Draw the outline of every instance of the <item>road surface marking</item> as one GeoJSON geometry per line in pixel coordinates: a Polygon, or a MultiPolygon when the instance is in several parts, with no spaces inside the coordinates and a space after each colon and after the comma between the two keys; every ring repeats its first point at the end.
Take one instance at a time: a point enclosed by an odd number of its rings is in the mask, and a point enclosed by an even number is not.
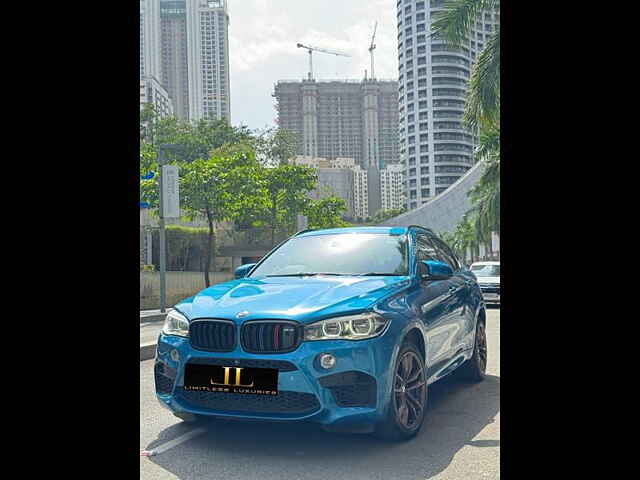
{"type": "Polygon", "coordinates": [[[196,436],[206,432],[206,428],[197,428],[186,433],[178,437],[152,449],[152,450],[141,450],[141,456],[152,456],[157,455],[163,453],[172,448],[182,443],[183,443],[196,436]]]}

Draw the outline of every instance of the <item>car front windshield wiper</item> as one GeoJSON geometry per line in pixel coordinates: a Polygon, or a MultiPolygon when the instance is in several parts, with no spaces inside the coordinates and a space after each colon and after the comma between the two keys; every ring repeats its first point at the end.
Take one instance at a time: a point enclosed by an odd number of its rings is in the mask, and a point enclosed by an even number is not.
{"type": "Polygon", "coordinates": [[[351,276],[354,274],[343,273],[339,273],[317,272],[298,272],[300,273],[280,274],[266,275],[266,277],[292,277],[315,276],[322,275],[341,276],[351,276]]]}

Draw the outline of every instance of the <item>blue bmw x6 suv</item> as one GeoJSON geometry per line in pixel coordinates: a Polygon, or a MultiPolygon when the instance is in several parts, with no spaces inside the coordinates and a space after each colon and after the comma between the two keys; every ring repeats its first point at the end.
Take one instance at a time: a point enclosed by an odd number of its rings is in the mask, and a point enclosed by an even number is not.
{"type": "Polygon", "coordinates": [[[197,421],[208,417],[278,421],[313,421],[330,431],[369,432],[397,441],[414,437],[423,423],[428,397],[428,385],[454,372],[472,382],[484,379],[487,358],[485,305],[474,275],[463,267],[449,248],[430,230],[417,226],[344,228],[300,232],[276,247],[257,264],[243,265],[236,270],[236,279],[210,287],[177,304],[167,317],[158,341],[155,362],[156,395],[161,404],[185,421],[197,421]]]}

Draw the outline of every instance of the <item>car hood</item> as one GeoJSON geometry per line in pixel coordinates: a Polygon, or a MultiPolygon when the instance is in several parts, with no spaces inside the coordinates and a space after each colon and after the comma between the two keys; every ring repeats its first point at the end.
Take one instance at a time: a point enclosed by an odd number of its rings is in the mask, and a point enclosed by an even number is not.
{"type": "Polygon", "coordinates": [[[498,276],[492,276],[490,277],[477,277],[477,282],[480,284],[500,284],[500,277],[498,276]]]}
{"type": "Polygon", "coordinates": [[[375,277],[351,277],[311,276],[309,277],[276,277],[255,279],[251,278],[234,280],[212,286],[177,304],[175,308],[191,319],[202,318],[215,318],[230,319],[238,323],[250,320],[266,318],[288,319],[308,323],[322,317],[349,313],[366,309],[385,297],[396,292],[409,285],[411,277],[403,276],[375,277]],[[244,311],[249,312],[239,319],[235,315],[244,311]]]}

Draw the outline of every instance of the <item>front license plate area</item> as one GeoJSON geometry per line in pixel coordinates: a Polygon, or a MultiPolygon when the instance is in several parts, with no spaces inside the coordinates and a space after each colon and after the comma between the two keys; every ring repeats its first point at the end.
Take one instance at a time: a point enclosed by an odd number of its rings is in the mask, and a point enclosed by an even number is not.
{"type": "Polygon", "coordinates": [[[196,364],[187,363],[185,367],[184,390],[257,395],[277,395],[278,377],[278,370],[265,368],[243,368],[239,367],[196,364]]]}

